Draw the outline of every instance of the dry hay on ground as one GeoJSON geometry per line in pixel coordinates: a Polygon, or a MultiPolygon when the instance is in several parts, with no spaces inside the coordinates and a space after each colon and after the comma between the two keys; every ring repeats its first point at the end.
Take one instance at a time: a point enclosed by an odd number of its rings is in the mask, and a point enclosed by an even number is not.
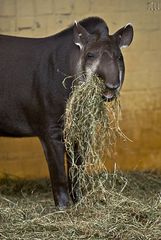
{"type": "Polygon", "coordinates": [[[25,181],[5,179],[0,181],[0,239],[5,240],[36,240],[40,239],[47,240],[63,240],[67,239],[72,240],[86,239],[97,240],[101,239],[116,240],[161,240],[161,176],[148,173],[131,173],[125,174],[117,173],[111,174],[103,173],[98,176],[100,180],[94,190],[90,190],[78,204],[64,211],[56,211],[49,185],[49,181],[25,181]]]}

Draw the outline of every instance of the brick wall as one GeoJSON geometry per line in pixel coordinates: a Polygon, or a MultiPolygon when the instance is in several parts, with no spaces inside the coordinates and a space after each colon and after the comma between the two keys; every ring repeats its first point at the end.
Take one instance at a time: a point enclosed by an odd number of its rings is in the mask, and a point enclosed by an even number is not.
{"type": "MultiPolygon", "coordinates": [[[[126,77],[122,93],[122,103],[123,119],[121,123],[122,128],[126,134],[133,142],[118,143],[118,153],[112,157],[119,167],[123,169],[161,169],[161,86],[161,0],[98,0],[35,0],[0,0],[0,33],[10,35],[34,37],[46,36],[54,33],[70,25],[74,20],[78,20],[88,16],[96,15],[104,18],[107,22],[112,33],[120,27],[130,22],[133,24],[135,31],[134,41],[130,48],[123,50],[125,58],[126,70],[126,77]]],[[[29,177],[36,176],[42,176],[47,174],[47,169],[39,142],[35,139],[17,140],[0,138],[0,172],[6,172],[20,176],[25,176],[29,177]],[[33,167],[36,166],[36,171],[33,167]]],[[[113,165],[113,161],[107,158],[107,164],[110,169],[113,165]]]]}

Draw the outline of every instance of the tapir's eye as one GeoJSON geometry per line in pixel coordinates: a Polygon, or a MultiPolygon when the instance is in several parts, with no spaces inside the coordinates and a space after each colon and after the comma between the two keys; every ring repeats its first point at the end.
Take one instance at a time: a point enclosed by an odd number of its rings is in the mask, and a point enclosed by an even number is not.
{"type": "Polygon", "coordinates": [[[97,57],[96,56],[96,54],[91,52],[88,52],[87,54],[87,58],[90,59],[97,57]]]}

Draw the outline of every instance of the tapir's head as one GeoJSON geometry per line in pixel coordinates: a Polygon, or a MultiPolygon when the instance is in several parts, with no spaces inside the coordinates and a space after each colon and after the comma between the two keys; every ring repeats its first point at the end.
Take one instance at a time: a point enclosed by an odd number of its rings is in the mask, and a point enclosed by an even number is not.
{"type": "Polygon", "coordinates": [[[112,35],[109,35],[108,28],[100,29],[94,34],[89,33],[89,31],[80,24],[82,23],[75,23],[73,30],[74,32],[74,42],[77,47],[76,52],[75,64],[76,64],[75,68],[77,74],[85,74],[85,79],[88,80],[91,76],[96,75],[104,80],[106,88],[103,95],[104,99],[109,101],[113,100],[120,90],[124,80],[124,74],[125,70],[123,57],[121,52],[121,48],[125,48],[131,44],[133,37],[133,27],[129,24],[122,28],[112,35]]]}

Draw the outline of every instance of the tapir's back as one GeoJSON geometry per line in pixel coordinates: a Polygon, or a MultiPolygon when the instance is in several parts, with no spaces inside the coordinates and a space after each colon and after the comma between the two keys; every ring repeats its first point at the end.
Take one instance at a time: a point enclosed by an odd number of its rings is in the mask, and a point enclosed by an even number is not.
{"type": "Polygon", "coordinates": [[[16,81],[15,76],[16,73],[17,75],[20,71],[21,72],[21,76],[23,75],[25,76],[26,71],[31,71],[35,66],[35,65],[38,60],[38,55],[41,50],[40,41],[37,40],[39,39],[35,39],[16,37],[0,35],[0,77],[1,85],[4,78],[5,77],[9,81],[16,81]]]}

